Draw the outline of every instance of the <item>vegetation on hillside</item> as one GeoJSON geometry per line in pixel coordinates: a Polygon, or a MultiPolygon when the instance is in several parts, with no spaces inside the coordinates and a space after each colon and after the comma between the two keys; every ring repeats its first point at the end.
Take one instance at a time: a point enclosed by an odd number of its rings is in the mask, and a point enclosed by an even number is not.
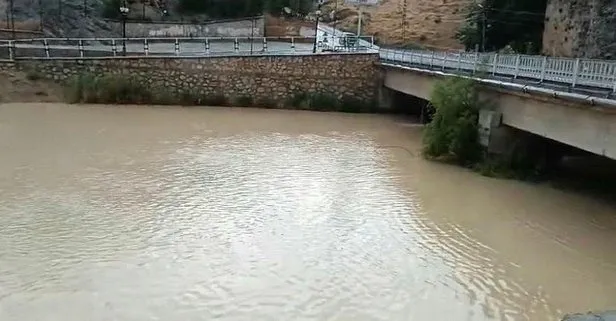
{"type": "Polygon", "coordinates": [[[212,18],[233,18],[259,15],[265,13],[278,14],[282,12],[283,8],[287,7],[297,13],[305,14],[313,9],[313,0],[179,0],[177,10],[183,13],[198,14],[206,14],[212,18]]]}
{"type": "Polygon", "coordinates": [[[465,21],[460,28],[456,36],[465,46],[469,50],[482,49],[483,30],[485,25],[485,51],[493,51],[508,47],[512,48],[516,52],[532,54],[539,53],[541,48],[545,13],[547,0],[519,0],[515,1],[505,0],[486,0],[480,5],[474,2],[469,5],[465,21]]]}

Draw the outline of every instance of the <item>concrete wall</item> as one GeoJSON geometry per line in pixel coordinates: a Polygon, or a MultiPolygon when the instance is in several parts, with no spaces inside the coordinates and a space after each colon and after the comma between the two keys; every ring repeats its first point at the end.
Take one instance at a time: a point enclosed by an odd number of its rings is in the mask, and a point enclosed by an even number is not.
{"type": "MultiPolygon", "coordinates": [[[[130,21],[126,23],[126,29],[127,37],[224,37],[252,37],[250,36],[260,37],[264,35],[265,26],[263,17],[258,17],[253,19],[247,19],[223,20],[201,24],[170,22],[132,22],[130,21]]],[[[122,35],[122,22],[111,22],[114,33],[119,36],[122,35]]]]}
{"type": "Polygon", "coordinates": [[[379,57],[375,54],[325,54],[323,55],[289,56],[269,56],[202,58],[132,58],[120,59],[98,58],[78,60],[19,60],[15,62],[0,62],[0,70],[7,71],[16,70],[36,70],[44,77],[61,83],[84,72],[100,75],[111,74],[124,74],[136,77],[153,88],[160,88],[177,93],[189,91],[205,95],[224,94],[228,99],[249,96],[256,100],[268,100],[280,106],[298,93],[329,93],[339,98],[352,97],[368,102],[375,99],[378,83],[376,63],[379,57]]]}
{"type": "Polygon", "coordinates": [[[548,55],[555,56],[614,59],[616,55],[616,46],[612,45],[616,42],[616,2],[612,0],[548,0],[543,38],[543,52],[548,55]]]}
{"type": "MultiPolygon", "coordinates": [[[[514,92],[488,87],[481,87],[481,96],[495,106],[502,117],[502,124],[541,136],[584,150],[611,158],[616,160],[616,110],[604,110],[559,99],[514,92]]],[[[434,85],[438,78],[436,76],[394,68],[385,68],[383,72],[383,83],[387,88],[425,99],[429,99],[434,85]]]]}

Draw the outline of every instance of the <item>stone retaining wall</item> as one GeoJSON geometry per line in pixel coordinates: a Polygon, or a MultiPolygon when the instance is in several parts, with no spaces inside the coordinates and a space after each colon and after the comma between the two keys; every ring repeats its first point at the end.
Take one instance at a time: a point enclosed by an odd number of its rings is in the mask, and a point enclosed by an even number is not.
{"type": "MultiPolygon", "coordinates": [[[[151,37],[252,37],[262,37],[264,34],[264,17],[255,17],[246,19],[234,19],[196,23],[166,22],[145,22],[126,21],[126,34],[128,38],[151,37]]],[[[117,36],[122,36],[122,22],[118,21],[110,21],[111,28],[117,36]]]]}
{"type": "Polygon", "coordinates": [[[379,80],[376,63],[378,59],[378,54],[321,54],[300,56],[266,56],[203,58],[147,58],[143,57],[119,59],[100,58],[60,60],[20,60],[0,63],[0,71],[20,70],[25,71],[36,70],[40,76],[57,82],[64,82],[82,73],[92,73],[97,75],[114,74],[123,74],[136,77],[153,88],[164,88],[173,92],[179,93],[188,91],[202,95],[224,95],[229,98],[240,97],[250,97],[255,100],[267,100],[282,106],[286,101],[299,93],[326,93],[341,98],[352,97],[365,102],[375,101],[379,80]]]}

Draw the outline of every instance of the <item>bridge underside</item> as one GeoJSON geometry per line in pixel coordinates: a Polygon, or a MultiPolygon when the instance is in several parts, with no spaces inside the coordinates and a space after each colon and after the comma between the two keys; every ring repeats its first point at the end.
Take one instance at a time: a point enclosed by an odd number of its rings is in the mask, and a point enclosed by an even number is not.
{"type": "MultiPolygon", "coordinates": [[[[482,87],[481,92],[482,98],[489,100],[502,115],[502,124],[538,135],[596,154],[605,156],[612,159],[616,159],[616,110],[601,109],[564,100],[506,91],[494,88],[482,87]]],[[[438,76],[420,73],[402,69],[384,67],[384,86],[390,89],[425,99],[430,99],[430,94],[438,76]]]]}

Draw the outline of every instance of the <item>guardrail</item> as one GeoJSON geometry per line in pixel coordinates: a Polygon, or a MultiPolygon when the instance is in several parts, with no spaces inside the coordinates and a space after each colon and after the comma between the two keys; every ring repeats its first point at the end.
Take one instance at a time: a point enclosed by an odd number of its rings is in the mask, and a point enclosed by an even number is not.
{"type": "MultiPolygon", "coordinates": [[[[106,57],[147,56],[214,56],[281,55],[313,54],[315,39],[317,43],[316,53],[339,52],[366,52],[372,49],[360,44],[357,37],[248,37],[228,38],[224,37],[188,38],[149,37],[142,38],[46,38],[11,40],[0,41],[0,58],[12,60],[17,59],[36,59],[106,57]]],[[[372,37],[361,37],[366,39],[362,43],[372,43],[372,37]]]]}
{"type": "Polygon", "coordinates": [[[381,61],[402,65],[419,66],[450,71],[472,73],[480,77],[485,76],[490,77],[504,77],[515,79],[535,81],[539,83],[553,83],[566,85],[573,88],[580,87],[586,87],[604,89],[616,94],[616,61],[610,61],[554,57],[526,55],[487,53],[453,52],[447,52],[416,50],[404,50],[386,49],[380,48],[379,53],[381,61]]]}

